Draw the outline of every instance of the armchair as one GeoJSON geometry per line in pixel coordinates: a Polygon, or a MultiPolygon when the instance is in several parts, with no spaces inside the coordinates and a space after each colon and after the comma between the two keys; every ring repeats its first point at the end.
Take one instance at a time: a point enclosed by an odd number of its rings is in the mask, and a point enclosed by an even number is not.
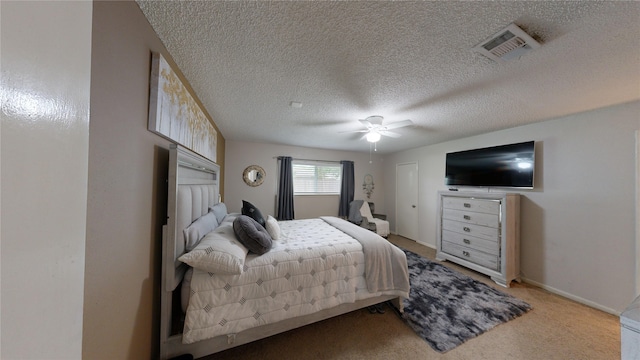
{"type": "Polygon", "coordinates": [[[386,238],[389,234],[389,223],[385,220],[373,216],[371,208],[374,204],[370,202],[366,202],[362,200],[355,200],[350,203],[349,217],[348,220],[367,229],[377,233],[377,234],[386,238]]]}

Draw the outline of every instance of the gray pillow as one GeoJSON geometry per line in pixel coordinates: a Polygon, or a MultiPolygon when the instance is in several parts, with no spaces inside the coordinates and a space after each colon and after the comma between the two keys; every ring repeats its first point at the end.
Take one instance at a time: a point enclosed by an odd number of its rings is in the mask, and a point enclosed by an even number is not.
{"type": "Polygon", "coordinates": [[[217,219],[219,225],[222,223],[224,218],[227,214],[227,208],[225,204],[223,203],[218,203],[211,207],[210,206],[210,211],[213,211],[217,219]]]}
{"type": "Polygon", "coordinates": [[[266,229],[251,217],[244,215],[239,215],[233,222],[233,229],[236,236],[240,242],[250,251],[259,255],[261,255],[269,251],[272,246],[272,240],[266,229]]]}
{"type": "Polygon", "coordinates": [[[183,230],[185,241],[185,247],[187,251],[190,251],[197,246],[201,239],[207,234],[213,230],[219,225],[216,217],[213,212],[208,212],[207,214],[203,215],[190,224],[187,228],[183,230]]]}

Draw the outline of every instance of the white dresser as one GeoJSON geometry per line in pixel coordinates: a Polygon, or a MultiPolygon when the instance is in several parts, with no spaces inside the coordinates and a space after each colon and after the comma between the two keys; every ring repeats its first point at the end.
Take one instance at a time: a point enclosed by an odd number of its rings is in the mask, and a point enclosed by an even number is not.
{"type": "Polygon", "coordinates": [[[623,312],[620,316],[621,332],[621,360],[640,360],[640,296],[638,296],[623,312]]]}
{"type": "Polygon", "coordinates": [[[497,283],[508,288],[512,280],[520,281],[519,252],[520,194],[495,192],[489,193],[449,191],[439,191],[439,200],[437,226],[437,248],[436,259],[441,261],[448,260],[490,276],[497,283]]]}

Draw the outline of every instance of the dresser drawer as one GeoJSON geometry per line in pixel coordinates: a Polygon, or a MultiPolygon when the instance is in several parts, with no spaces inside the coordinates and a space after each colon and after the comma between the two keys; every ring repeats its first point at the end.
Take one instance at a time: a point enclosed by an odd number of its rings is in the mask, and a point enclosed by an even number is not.
{"type": "Polygon", "coordinates": [[[495,228],[499,227],[499,218],[498,214],[493,214],[450,209],[443,209],[442,217],[445,219],[453,220],[467,223],[491,227],[495,228]]]}
{"type": "Polygon", "coordinates": [[[500,201],[494,200],[477,199],[469,198],[462,198],[447,196],[443,196],[442,201],[442,207],[446,209],[463,210],[475,212],[492,214],[496,214],[496,215],[500,213],[500,201]]]}
{"type": "Polygon", "coordinates": [[[492,240],[484,239],[457,233],[445,230],[443,230],[442,235],[442,241],[445,241],[476,250],[479,250],[496,256],[500,254],[500,245],[496,239],[492,240]]]}
{"type": "Polygon", "coordinates": [[[463,222],[445,219],[442,219],[442,229],[447,230],[458,233],[472,236],[489,240],[498,241],[499,235],[499,230],[498,228],[482,226],[463,222]]]}
{"type": "Polygon", "coordinates": [[[489,269],[497,271],[500,271],[499,258],[498,256],[485,253],[481,251],[469,248],[468,248],[445,241],[442,241],[442,251],[449,254],[457,257],[474,263],[489,269]]]}

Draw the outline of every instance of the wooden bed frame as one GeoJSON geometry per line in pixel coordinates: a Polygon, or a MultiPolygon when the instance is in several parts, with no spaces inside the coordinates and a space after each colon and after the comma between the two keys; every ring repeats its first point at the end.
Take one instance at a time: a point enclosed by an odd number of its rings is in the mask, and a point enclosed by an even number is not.
{"type": "Polygon", "coordinates": [[[385,295],[338,306],[311,314],[249,329],[234,335],[220,336],[190,344],[182,344],[182,330],[176,330],[180,325],[181,311],[179,301],[180,283],[187,269],[185,264],[177,260],[185,251],[184,247],[183,230],[194,220],[208,212],[208,208],[219,201],[219,183],[220,169],[218,165],[178,145],[171,145],[169,160],[168,203],[167,223],[163,228],[161,299],[160,342],[160,359],[166,359],[185,354],[190,354],[197,358],[221,351],[319,321],[392,299],[396,308],[401,309],[398,296],[385,295]]]}

